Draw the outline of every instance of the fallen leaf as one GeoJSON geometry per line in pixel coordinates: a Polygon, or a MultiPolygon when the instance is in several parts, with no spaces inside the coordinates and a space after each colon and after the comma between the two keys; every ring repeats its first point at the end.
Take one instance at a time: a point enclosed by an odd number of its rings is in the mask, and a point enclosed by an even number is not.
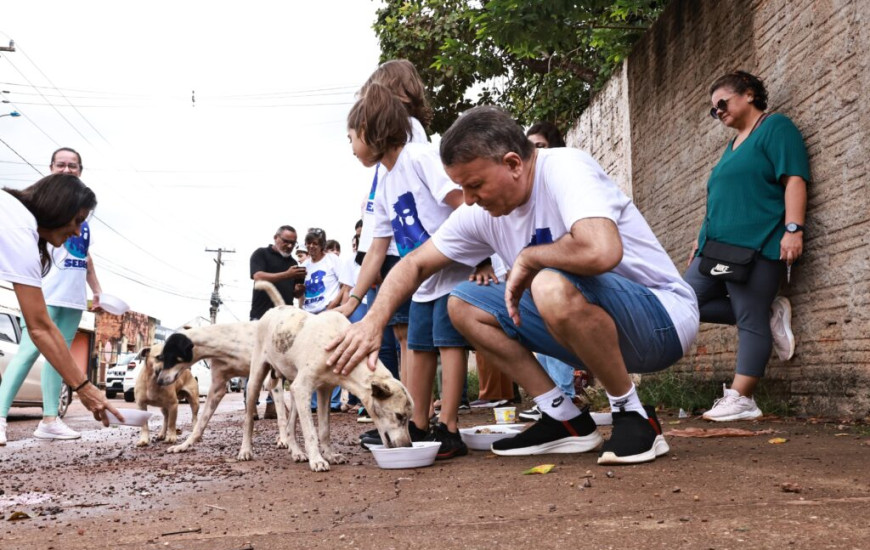
{"type": "Polygon", "coordinates": [[[668,436],[681,437],[707,438],[718,437],[745,437],[768,434],[775,433],[770,429],[756,431],[737,428],[714,428],[710,429],[702,428],[686,428],[684,429],[677,429],[666,432],[668,436]]]}
{"type": "Polygon", "coordinates": [[[28,512],[18,511],[13,511],[10,515],[7,521],[15,521],[31,519],[37,516],[28,512]]]}
{"type": "Polygon", "coordinates": [[[553,470],[555,466],[554,464],[542,464],[529,469],[523,472],[523,475],[540,474],[546,474],[553,470]]]}
{"type": "Polygon", "coordinates": [[[777,438],[773,438],[768,441],[771,444],[781,444],[786,443],[789,439],[778,437],[777,438]]]}

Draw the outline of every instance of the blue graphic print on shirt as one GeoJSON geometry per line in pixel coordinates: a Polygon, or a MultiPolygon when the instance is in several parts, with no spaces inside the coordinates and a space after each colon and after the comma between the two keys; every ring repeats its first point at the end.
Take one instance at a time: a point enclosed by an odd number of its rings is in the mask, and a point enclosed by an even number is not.
{"type": "Polygon", "coordinates": [[[305,292],[305,303],[309,304],[324,300],[323,294],[325,293],[325,285],[323,282],[326,272],[321,269],[310,274],[310,278],[306,281],[305,292]]]}
{"type": "Polygon", "coordinates": [[[368,199],[366,202],[365,209],[366,213],[370,214],[374,214],[374,203],[376,191],[378,183],[378,171],[380,167],[380,162],[375,167],[375,173],[372,184],[368,199]]]}
{"type": "Polygon", "coordinates": [[[403,257],[424,243],[430,236],[421,223],[414,198],[410,191],[399,196],[393,206],[396,217],[391,220],[394,237],[400,256],[403,257]]]}
{"type": "Polygon", "coordinates": [[[537,228],[534,235],[532,235],[531,239],[527,246],[531,246],[543,244],[549,244],[553,242],[552,235],[550,228],[537,228]]]}
{"type": "Polygon", "coordinates": [[[71,237],[64,242],[64,247],[70,256],[64,259],[64,268],[76,268],[87,269],[87,258],[90,240],[90,231],[88,223],[84,221],[81,227],[81,235],[71,237]]]}

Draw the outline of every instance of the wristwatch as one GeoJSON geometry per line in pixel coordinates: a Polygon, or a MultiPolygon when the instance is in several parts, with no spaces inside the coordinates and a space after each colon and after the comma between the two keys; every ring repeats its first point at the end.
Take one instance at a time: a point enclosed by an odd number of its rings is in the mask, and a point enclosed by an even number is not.
{"type": "Polygon", "coordinates": [[[793,222],[790,222],[785,225],[785,228],[786,232],[791,233],[795,233],[804,231],[804,226],[798,224],[793,222]]]}

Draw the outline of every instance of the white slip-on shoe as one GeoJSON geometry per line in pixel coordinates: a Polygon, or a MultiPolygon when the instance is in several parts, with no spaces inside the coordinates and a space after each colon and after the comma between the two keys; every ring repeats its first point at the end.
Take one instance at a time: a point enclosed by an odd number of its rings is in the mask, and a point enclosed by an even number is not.
{"type": "Polygon", "coordinates": [[[785,297],[781,296],[777,296],[774,300],[771,306],[770,326],[772,334],[774,351],[780,360],[787,361],[793,357],[795,349],[795,341],[791,326],[792,309],[789,300],[785,297]]]}
{"type": "Polygon", "coordinates": [[[0,446],[5,446],[7,442],[6,431],[7,422],[5,417],[0,417],[0,446]]]}
{"type": "Polygon", "coordinates": [[[755,403],[754,398],[741,396],[736,390],[725,388],[723,384],[723,397],[715,401],[712,408],[702,415],[705,420],[723,422],[741,420],[750,420],[760,418],[762,413],[755,403]]]}
{"type": "Polygon", "coordinates": [[[34,437],[41,439],[49,439],[68,440],[77,439],[81,437],[80,433],[73,430],[66,425],[60,418],[56,418],[53,422],[47,423],[41,420],[34,433],[34,437]]]}

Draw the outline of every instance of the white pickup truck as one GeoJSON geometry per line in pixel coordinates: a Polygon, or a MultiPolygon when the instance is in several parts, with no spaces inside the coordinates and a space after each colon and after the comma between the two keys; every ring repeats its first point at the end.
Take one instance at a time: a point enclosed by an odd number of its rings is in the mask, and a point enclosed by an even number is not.
{"type": "MultiPolygon", "coordinates": [[[[15,315],[6,312],[0,311],[0,378],[1,380],[11,359],[17,353],[19,343],[21,339],[21,331],[18,319],[15,315]]],[[[41,374],[45,359],[41,354],[30,371],[11,405],[19,407],[42,407],[41,374]]],[[[67,384],[63,383],[60,397],[58,413],[62,418],[67,410],[73,394],[67,384]]]]}

